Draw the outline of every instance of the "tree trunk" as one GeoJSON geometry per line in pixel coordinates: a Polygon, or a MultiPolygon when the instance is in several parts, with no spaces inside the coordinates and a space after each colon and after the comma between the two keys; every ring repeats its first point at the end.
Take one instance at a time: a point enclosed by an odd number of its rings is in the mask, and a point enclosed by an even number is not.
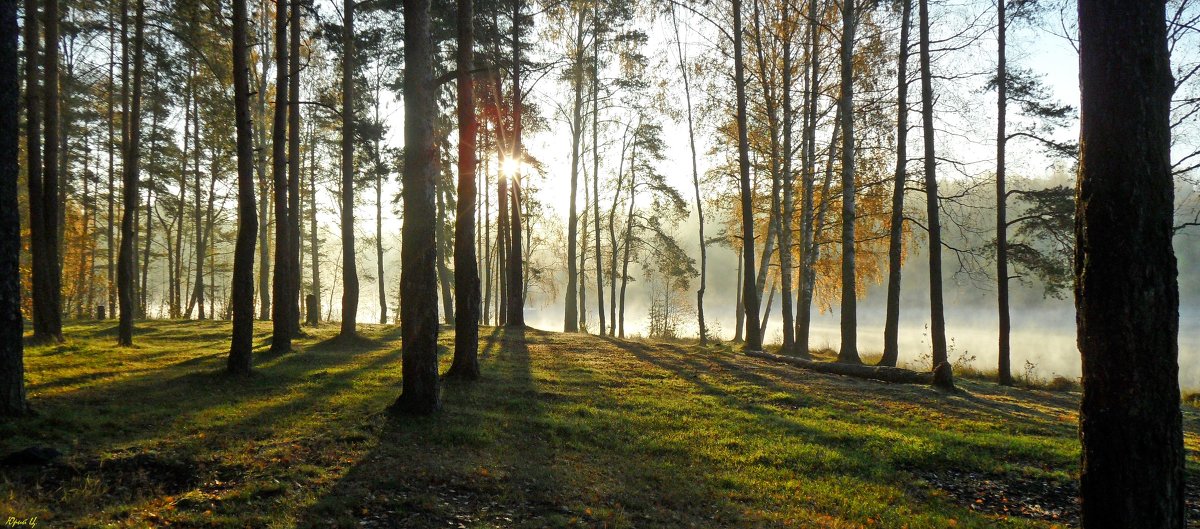
{"type": "MultiPolygon", "coordinates": [[[[61,257],[60,253],[61,231],[59,194],[60,142],[59,103],[60,98],[59,75],[59,0],[46,0],[44,16],[45,30],[44,69],[45,81],[43,85],[45,111],[44,146],[41,202],[44,227],[41,244],[45,256],[44,267],[32,269],[34,275],[45,275],[40,288],[35,288],[34,295],[43,297],[40,310],[41,324],[35,319],[35,334],[58,341],[62,341],[61,257]]],[[[31,233],[31,237],[37,238],[39,234],[31,233]]]]}
{"type": "Polygon", "coordinates": [[[997,4],[997,34],[998,44],[997,89],[998,99],[996,178],[996,234],[998,326],[998,381],[1005,386],[1013,383],[1010,365],[1010,326],[1008,260],[1005,169],[1006,143],[1007,72],[1006,51],[1006,3],[1000,0],[997,4]]]}
{"type": "MultiPolygon", "coordinates": [[[[386,324],[388,320],[388,308],[386,290],[384,262],[383,229],[383,187],[385,172],[381,158],[380,138],[376,136],[373,154],[375,158],[376,166],[373,171],[376,177],[375,185],[376,197],[376,242],[375,246],[376,252],[376,281],[379,299],[379,310],[380,324],[386,324]]],[[[382,123],[380,114],[381,92],[378,81],[375,87],[374,119],[377,124],[382,123]]]]}
{"type": "MultiPolygon", "coordinates": [[[[498,209],[497,232],[497,281],[498,285],[497,300],[497,311],[498,325],[507,325],[508,284],[507,265],[509,246],[508,174],[503,158],[501,158],[497,186],[498,209]]],[[[497,88],[494,92],[493,102],[496,106],[496,127],[498,134],[502,135],[504,124],[499,115],[501,101],[498,87],[500,83],[498,76],[495,82],[497,88]]],[[[500,140],[497,152],[504,153],[505,149],[504,142],[500,140]]]]}
{"type": "MultiPolygon", "coordinates": [[[[733,339],[734,342],[744,342],[744,336],[745,311],[742,299],[744,285],[740,282],[736,285],[735,304],[735,333],[733,339]]],[[[743,270],[744,260],[742,254],[744,250],[744,246],[738,248],[738,254],[737,277],[743,277],[743,270]]]]}
{"type": "Polygon", "coordinates": [[[598,336],[605,336],[607,324],[605,313],[604,286],[604,277],[602,261],[599,197],[600,161],[598,134],[599,110],[598,86],[600,38],[599,31],[599,3],[593,3],[593,59],[591,77],[592,123],[591,125],[592,137],[593,178],[592,185],[593,228],[595,233],[595,240],[594,247],[595,253],[598,314],[599,321],[598,336]]]}
{"type": "Polygon", "coordinates": [[[232,305],[233,319],[231,345],[227,366],[228,372],[242,374],[249,373],[252,369],[253,325],[254,315],[254,254],[257,232],[257,219],[256,215],[253,140],[251,127],[252,121],[249,106],[249,69],[247,25],[247,0],[233,0],[232,27],[237,159],[238,187],[238,228],[233,267],[232,290],[232,305]]]}
{"type": "Polygon", "coordinates": [[[625,307],[626,293],[629,276],[629,265],[631,258],[631,246],[633,237],[635,202],[636,175],[635,171],[636,149],[635,145],[630,160],[629,206],[623,240],[623,248],[619,310],[617,322],[618,328],[618,337],[625,338],[625,307]]]}
{"type": "Polygon", "coordinates": [[[746,351],[748,356],[784,363],[797,367],[814,371],[858,378],[877,380],[894,383],[923,384],[930,384],[933,378],[930,372],[919,372],[888,366],[870,366],[832,362],[822,362],[796,357],[753,351],[746,351]]]}
{"type": "Polygon", "coordinates": [[[435,236],[436,241],[438,284],[440,291],[444,322],[448,325],[453,325],[455,320],[453,294],[453,274],[447,265],[447,258],[451,256],[449,236],[446,229],[447,221],[446,206],[448,190],[446,188],[446,182],[442,172],[438,169],[436,181],[436,211],[437,216],[435,236]]]}
{"type": "Polygon", "coordinates": [[[1170,159],[1170,105],[1174,88],[1167,45],[1165,1],[1082,0],[1078,5],[1081,96],[1080,164],[1075,223],[1075,265],[1078,341],[1083,367],[1083,393],[1080,411],[1082,528],[1095,529],[1126,527],[1184,528],[1185,524],[1185,462],[1178,378],[1178,295],[1176,262],[1172,248],[1174,189],[1170,159]]]}
{"type": "Polygon", "coordinates": [[[276,303],[285,302],[293,336],[300,335],[300,293],[302,281],[300,251],[302,247],[300,225],[301,216],[300,195],[300,162],[302,156],[300,142],[300,82],[301,16],[302,12],[300,0],[290,0],[288,4],[290,33],[289,37],[288,70],[288,210],[287,224],[290,231],[289,246],[290,272],[286,299],[276,299],[276,303]]]}
{"type": "Polygon", "coordinates": [[[342,92],[342,114],[343,122],[341,148],[342,180],[342,208],[341,215],[343,296],[342,297],[342,315],[340,335],[344,337],[354,336],[356,332],[356,318],[359,294],[359,282],[357,274],[354,226],[354,153],[353,142],[355,122],[353,106],[354,43],[354,0],[345,0],[343,8],[344,14],[342,92]]]}
{"type": "Polygon", "coordinates": [[[742,27],[741,0],[733,0],[734,81],[736,91],[740,186],[742,218],[743,270],[743,290],[742,299],[746,314],[746,339],[743,349],[756,351],[762,348],[758,325],[759,301],[755,292],[754,234],[752,198],[751,193],[749,151],[747,128],[747,106],[745,84],[745,71],[742,47],[742,27]]]}
{"type": "Polygon", "coordinates": [[[483,324],[491,325],[492,281],[492,248],[490,206],[490,184],[489,177],[490,169],[488,161],[490,149],[488,129],[485,121],[483,125],[484,141],[482,151],[483,173],[484,182],[481,191],[484,203],[482,210],[484,228],[482,232],[483,238],[483,251],[485,283],[483,290],[484,299],[482,305],[482,316],[483,324]]]}
{"type": "Polygon", "coordinates": [[[802,170],[801,201],[801,246],[796,308],[795,339],[795,353],[804,358],[810,358],[811,289],[807,286],[812,283],[815,273],[812,252],[814,238],[815,162],[816,125],[820,75],[820,56],[818,52],[821,28],[817,19],[817,0],[810,0],[807,14],[809,41],[807,72],[808,86],[804,105],[802,170]]]}
{"type": "Polygon", "coordinates": [[[477,188],[475,179],[477,128],[474,100],[474,84],[472,78],[474,37],[472,0],[458,0],[457,11],[457,108],[459,125],[457,206],[454,242],[455,308],[455,338],[453,362],[446,375],[466,379],[477,379],[480,373],[478,358],[480,291],[477,257],[475,251],[475,217],[477,188]]]}
{"type": "Polygon", "coordinates": [[[842,0],[841,76],[839,104],[841,108],[842,130],[842,162],[841,167],[842,201],[841,318],[841,344],[838,356],[839,363],[861,364],[857,348],[857,311],[855,234],[856,198],[853,87],[853,49],[857,12],[854,0],[842,0]]]}
{"type": "Polygon", "coordinates": [[[895,167],[890,225],[888,261],[888,279],[883,353],[878,365],[895,367],[898,360],[898,342],[903,243],[903,222],[904,192],[907,175],[908,99],[908,51],[911,20],[911,0],[902,0],[900,38],[897,70],[896,163],[895,167]]]}
{"type": "MultiPolygon", "coordinates": [[[[146,216],[144,244],[141,257],[142,261],[139,272],[141,277],[137,291],[139,296],[137,311],[137,318],[147,318],[149,301],[148,290],[149,270],[152,250],[153,234],[152,212],[154,207],[154,190],[151,186],[147,191],[145,212],[146,216]]],[[[156,130],[152,126],[151,131],[156,130]]],[[[150,155],[153,156],[153,148],[150,155]]]]}
{"type": "Polygon", "coordinates": [[[135,306],[135,292],[133,232],[133,217],[137,210],[139,194],[139,168],[140,156],[142,80],[144,65],[144,20],[145,0],[138,0],[135,18],[134,57],[134,65],[129,126],[129,142],[126,148],[123,189],[124,209],[122,217],[121,236],[121,244],[118,260],[118,294],[120,306],[120,318],[118,332],[118,344],[124,346],[132,346],[133,321],[135,306]]]}
{"type": "MultiPolygon", "coordinates": [[[[116,90],[115,75],[114,71],[116,62],[115,54],[116,44],[116,33],[111,4],[107,15],[110,28],[107,106],[107,138],[108,172],[106,240],[106,265],[107,317],[112,319],[116,301],[114,249],[116,240],[114,227],[115,211],[115,147],[116,143],[114,127],[115,120],[115,106],[114,97],[116,90]]],[[[26,24],[26,38],[28,39],[30,29],[35,28],[36,24],[27,19],[26,24]]],[[[26,5],[27,17],[31,11],[30,6],[35,5],[33,0],[27,0],[26,5]]],[[[27,150],[29,156],[36,154],[35,149],[31,148],[27,150]]],[[[30,167],[34,167],[34,158],[29,158],[30,167]]]]}
{"type": "Polygon", "coordinates": [[[690,85],[690,77],[674,10],[671,13],[681,76],[683,81],[688,129],[688,134],[696,211],[698,220],[700,259],[700,284],[696,292],[697,308],[698,334],[700,346],[706,346],[708,337],[704,314],[704,296],[706,288],[707,257],[706,250],[707,245],[705,235],[703,206],[699,179],[693,114],[690,85]]]}
{"type": "Polygon", "coordinates": [[[582,7],[577,7],[572,72],[572,86],[574,97],[572,109],[571,134],[572,149],[571,154],[571,168],[567,239],[567,281],[565,297],[564,332],[579,332],[578,321],[579,317],[578,294],[581,286],[578,281],[578,260],[577,247],[579,224],[576,199],[580,167],[580,152],[582,133],[582,124],[584,69],[584,28],[585,12],[582,7]]]}
{"type": "MultiPolygon", "coordinates": [[[[309,148],[310,161],[309,166],[310,171],[309,194],[309,220],[310,224],[309,235],[312,287],[312,293],[314,300],[311,312],[308,316],[309,323],[314,326],[319,325],[321,310],[321,295],[322,287],[320,271],[320,258],[316,203],[316,177],[317,173],[316,156],[316,148],[309,148]]],[[[310,137],[315,138],[315,130],[310,126],[310,137]]]]}
{"type": "Polygon", "coordinates": [[[43,208],[41,108],[38,64],[40,64],[39,19],[36,0],[25,0],[24,40],[26,89],[25,93],[27,178],[30,226],[30,247],[32,290],[31,294],[33,309],[32,314],[34,333],[40,340],[46,338],[48,320],[46,316],[48,300],[47,269],[45,241],[45,218],[43,208]]]}
{"type": "Polygon", "coordinates": [[[512,195],[510,203],[511,212],[510,217],[511,236],[507,267],[508,276],[507,325],[511,327],[525,327],[522,249],[521,188],[521,162],[524,158],[522,142],[522,107],[520,25],[522,0],[513,0],[512,40],[513,110],[513,131],[512,158],[517,161],[511,184],[512,195]]]}
{"type": "Polygon", "coordinates": [[[792,232],[792,224],[794,216],[794,178],[792,170],[792,131],[794,120],[791,97],[793,81],[791,42],[794,35],[789,13],[788,5],[785,1],[782,7],[782,20],[789,33],[782,36],[783,44],[782,120],[783,136],[783,154],[781,175],[783,192],[783,213],[779,232],[780,244],[779,254],[783,343],[781,351],[790,352],[795,348],[794,317],[792,302],[792,257],[793,253],[792,232]]]}
{"type": "Polygon", "coordinates": [[[928,0],[919,0],[920,64],[921,71],[925,182],[926,186],[929,241],[929,261],[931,318],[930,331],[932,346],[932,359],[935,385],[945,388],[953,388],[952,369],[947,357],[942,280],[941,241],[937,184],[933,108],[932,78],[930,64],[930,50],[928,0]]]}
{"type": "Polygon", "coordinates": [[[269,63],[271,56],[271,39],[268,31],[270,15],[263,2],[263,8],[259,14],[261,31],[256,37],[263,47],[260,54],[261,62],[255,92],[256,101],[254,119],[255,149],[258,153],[255,163],[258,180],[258,192],[261,199],[258,203],[258,268],[259,320],[270,320],[272,311],[271,287],[270,210],[272,182],[267,173],[267,156],[268,148],[266,136],[268,77],[269,63]]]}
{"type": "Polygon", "coordinates": [[[406,68],[403,81],[405,137],[404,166],[402,192],[403,208],[401,285],[403,301],[400,305],[402,337],[402,392],[391,409],[400,413],[429,414],[440,409],[440,392],[438,376],[437,337],[438,329],[434,231],[436,222],[434,197],[437,166],[437,154],[432,130],[436,112],[436,99],[433,78],[433,52],[430,34],[430,0],[404,0],[404,48],[406,52],[406,68]]]}
{"type": "Polygon", "coordinates": [[[292,348],[292,334],[291,315],[287,313],[290,307],[285,301],[289,295],[291,276],[298,272],[291,269],[291,253],[292,235],[289,224],[289,190],[286,171],[287,113],[288,59],[287,0],[276,0],[274,47],[276,75],[272,131],[272,178],[275,213],[275,241],[274,266],[272,281],[272,339],[271,352],[275,354],[290,352],[292,348]]]}
{"type": "Polygon", "coordinates": [[[21,284],[20,269],[21,235],[18,193],[19,167],[19,140],[20,82],[18,52],[17,0],[2,0],[0,4],[0,35],[4,36],[0,46],[0,416],[9,417],[23,415],[28,411],[24,381],[23,350],[23,327],[21,307],[21,284]]]}

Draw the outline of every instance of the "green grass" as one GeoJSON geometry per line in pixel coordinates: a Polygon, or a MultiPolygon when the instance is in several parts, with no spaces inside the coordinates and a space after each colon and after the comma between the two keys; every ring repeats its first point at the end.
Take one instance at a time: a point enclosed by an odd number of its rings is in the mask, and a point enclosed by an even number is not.
{"type": "MultiPolygon", "coordinates": [[[[256,327],[256,374],[248,378],[223,374],[229,324],[218,322],[140,322],[135,348],[116,348],[114,324],[75,324],[66,328],[67,344],[30,347],[26,362],[35,417],[0,423],[0,454],[37,444],[57,447],[67,454],[59,465],[42,469],[0,468],[0,519],[38,517],[40,526],[61,527],[776,527],[1054,527],[1054,518],[981,513],[961,487],[984,477],[1011,488],[1034,482],[1069,488],[1077,476],[1076,393],[1015,389],[963,380],[964,392],[948,394],[924,387],[885,384],[811,373],[740,356],[727,347],[624,341],[532,331],[481,330],[482,381],[444,384],[444,411],[431,418],[394,418],[382,412],[400,392],[399,328],[363,325],[363,339],[352,343],[333,342],[334,326],[311,330],[295,353],[272,357],[266,351],[270,325],[256,327]]],[[[1185,410],[1190,467],[1197,460],[1196,410],[1185,410]]]]}

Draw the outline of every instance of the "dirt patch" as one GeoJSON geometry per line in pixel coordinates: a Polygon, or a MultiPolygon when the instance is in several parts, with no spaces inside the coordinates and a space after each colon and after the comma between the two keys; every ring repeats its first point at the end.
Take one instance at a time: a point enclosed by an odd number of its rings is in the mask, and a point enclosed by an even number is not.
{"type": "MultiPolygon", "coordinates": [[[[964,471],[950,469],[938,471],[913,470],[914,475],[919,478],[918,485],[927,490],[936,490],[949,497],[954,503],[977,512],[1003,516],[1016,516],[1055,522],[1071,527],[1078,527],[1080,515],[1077,481],[1064,482],[1041,480],[1022,476],[964,471]]],[[[1200,527],[1200,476],[1189,475],[1187,479],[1185,501],[1187,525],[1200,527]]]]}

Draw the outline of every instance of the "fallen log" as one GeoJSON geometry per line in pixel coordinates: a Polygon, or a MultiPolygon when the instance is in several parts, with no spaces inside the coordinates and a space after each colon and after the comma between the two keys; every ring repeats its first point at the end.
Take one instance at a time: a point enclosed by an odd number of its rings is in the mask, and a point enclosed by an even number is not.
{"type": "Polygon", "coordinates": [[[929,372],[919,372],[903,368],[880,366],[861,365],[816,361],[758,351],[744,351],[747,356],[764,359],[787,364],[801,368],[820,372],[895,383],[920,384],[931,384],[933,380],[933,374],[929,372]]]}

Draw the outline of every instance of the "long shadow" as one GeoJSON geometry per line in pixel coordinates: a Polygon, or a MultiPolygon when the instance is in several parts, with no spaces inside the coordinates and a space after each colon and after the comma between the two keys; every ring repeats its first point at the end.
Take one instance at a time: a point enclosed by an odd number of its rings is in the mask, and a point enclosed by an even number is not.
{"type": "Polygon", "coordinates": [[[551,503],[543,497],[558,489],[548,469],[554,453],[543,435],[517,438],[513,434],[537,423],[545,410],[537,401],[527,397],[536,388],[525,330],[493,328],[481,348],[482,378],[472,382],[448,380],[442,384],[443,410],[430,417],[396,416],[384,413],[375,414],[377,445],[357,457],[357,461],[300,519],[305,527],[358,527],[362,525],[381,527],[453,527],[486,522],[504,527],[536,516],[551,503]]]}
{"type": "MultiPolygon", "coordinates": [[[[671,355],[656,354],[655,348],[642,343],[619,341],[609,341],[648,363],[673,372],[683,379],[692,382],[704,392],[719,398],[728,406],[747,410],[766,421],[796,429],[822,444],[858,454],[857,460],[871,460],[864,443],[850,444],[839,434],[806,427],[782,417],[780,409],[764,404],[762,400],[734,394],[707,382],[698,373],[716,373],[760,388],[763,395],[773,391],[788,391],[798,393],[800,405],[805,406],[805,391],[819,391],[819,400],[846,412],[839,420],[873,423],[892,419],[875,414],[868,417],[857,417],[861,413],[873,413],[863,401],[864,393],[872,400],[884,401],[894,399],[917,404],[919,409],[936,409],[938,414],[967,420],[998,421],[1021,425],[1026,434],[1059,435],[1068,434],[1074,424],[1064,424],[1058,417],[1015,404],[999,403],[964,392],[946,393],[927,388],[867,381],[812,372],[804,381],[808,386],[798,392],[795,385],[782,383],[794,379],[796,371],[789,367],[760,362],[740,363],[729,357],[696,355],[668,343],[656,346],[673,351],[671,355]],[[862,386],[848,392],[847,382],[862,386]],[[759,372],[769,373],[776,378],[772,380],[759,372]]],[[[895,426],[906,434],[937,439],[941,442],[961,443],[941,435],[939,431],[912,427],[928,419],[922,416],[895,421],[895,426]]],[[[925,463],[937,464],[940,456],[933,454],[933,459],[925,463]]]]}

